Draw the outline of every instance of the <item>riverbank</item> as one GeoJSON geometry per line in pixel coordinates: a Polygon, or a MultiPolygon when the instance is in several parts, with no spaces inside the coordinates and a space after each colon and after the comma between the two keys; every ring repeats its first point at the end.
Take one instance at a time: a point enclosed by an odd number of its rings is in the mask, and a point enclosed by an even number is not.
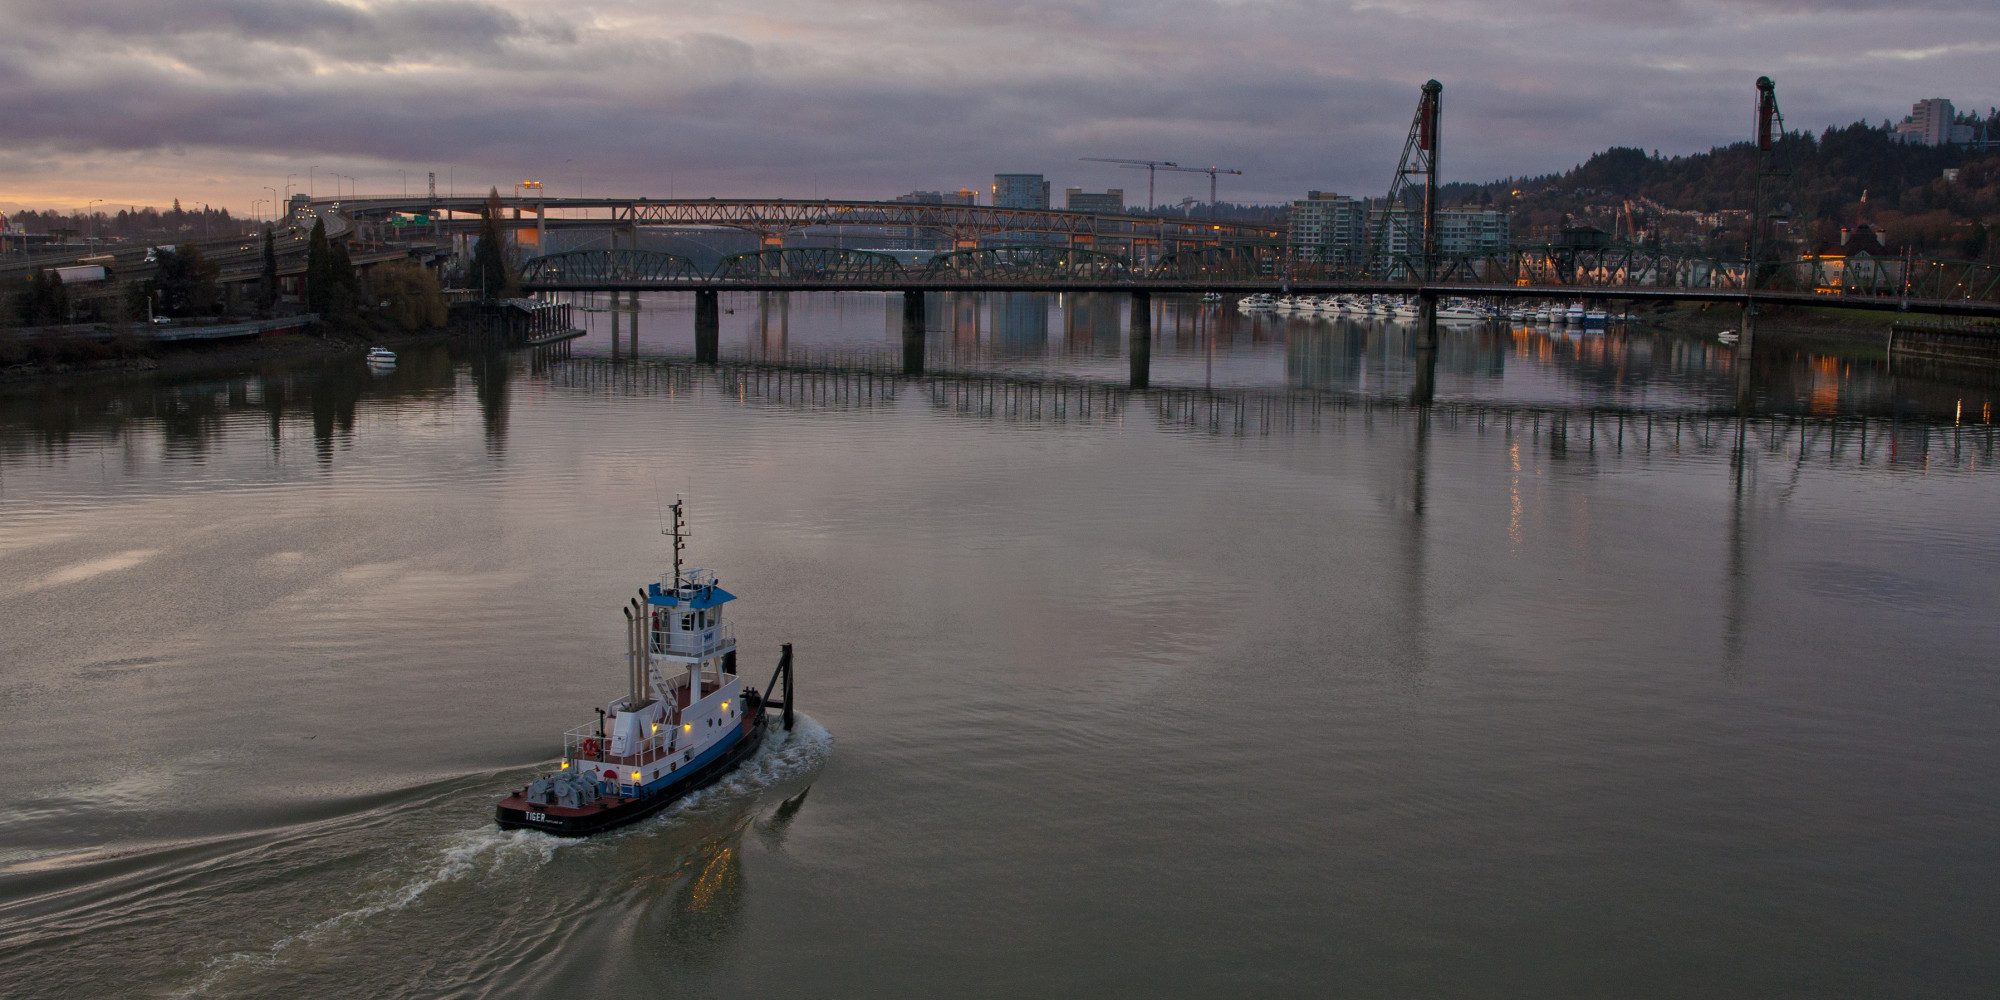
{"type": "MultiPolygon", "coordinates": [[[[1984,332],[1988,330],[2000,340],[2000,323],[1919,313],[1887,312],[1836,308],[1769,305],[1761,307],[1755,327],[1759,346],[1809,347],[1821,355],[1849,358],[1881,358],[1890,347],[1892,328],[1934,327],[1942,330],[1984,332]]],[[[1684,335],[1712,341],[1719,332],[1743,328],[1741,305],[1730,303],[1633,304],[1630,329],[1684,335]]]]}
{"type": "Polygon", "coordinates": [[[164,345],[143,348],[117,342],[88,346],[78,343],[62,351],[48,351],[44,357],[0,366],[0,386],[40,380],[150,373],[173,374],[230,370],[252,365],[357,356],[378,345],[393,350],[406,346],[441,342],[453,334],[442,327],[409,334],[373,335],[296,333],[270,337],[164,345]]]}

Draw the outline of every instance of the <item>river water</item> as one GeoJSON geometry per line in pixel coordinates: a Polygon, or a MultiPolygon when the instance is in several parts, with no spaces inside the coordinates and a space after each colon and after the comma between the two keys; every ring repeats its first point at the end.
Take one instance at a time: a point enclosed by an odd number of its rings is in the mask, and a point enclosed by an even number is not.
{"type": "Polygon", "coordinates": [[[1991,379],[1892,369],[1866,344],[1820,354],[1775,348],[1742,380],[1728,351],[1695,337],[1452,330],[1438,353],[1435,406],[1406,405],[1419,368],[1399,327],[1255,317],[1160,299],[1148,391],[1129,391],[1124,304],[1109,297],[980,296],[933,303],[925,378],[895,376],[901,304],[888,295],[725,296],[722,368],[692,367],[691,300],[659,295],[644,302],[634,362],[627,314],[594,311],[570,359],[423,347],[380,375],[356,363],[8,389],[0,414],[0,996],[335,996],[1989,996],[2000,979],[2000,630],[1991,379]],[[795,643],[803,719],[723,783],[634,828],[579,843],[491,828],[492,801],[524,783],[622,684],[620,603],[665,565],[660,505],[688,498],[694,562],[720,573],[754,684],[795,643]]]}

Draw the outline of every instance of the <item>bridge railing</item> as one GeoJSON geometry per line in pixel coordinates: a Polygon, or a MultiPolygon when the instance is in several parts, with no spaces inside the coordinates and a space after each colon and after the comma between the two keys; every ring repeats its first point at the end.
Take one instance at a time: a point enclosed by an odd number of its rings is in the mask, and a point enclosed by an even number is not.
{"type": "Polygon", "coordinates": [[[709,283],[764,282],[789,279],[817,284],[844,284],[876,285],[903,280],[906,270],[897,259],[889,255],[860,250],[833,248],[775,248],[731,255],[723,258],[708,276],[709,283]]]}
{"type": "Polygon", "coordinates": [[[1101,251],[1073,247],[1028,245],[958,250],[934,255],[917,275],[921,281],[934,283],[983,282],[1057,283],[1071,281],[1090,283],[1114,282],[1139,276],[1122,257],[1101,251]]]}
{"type": "Polygon", "coordinates": [[[654,283],[662,285],[689,285],[705,283],[711,276],[691,260],[675,254],[627,249],[598,249],[594,250],[575,250],[532,258],[521,265],[520,276],[525,284],[654,283]]]}

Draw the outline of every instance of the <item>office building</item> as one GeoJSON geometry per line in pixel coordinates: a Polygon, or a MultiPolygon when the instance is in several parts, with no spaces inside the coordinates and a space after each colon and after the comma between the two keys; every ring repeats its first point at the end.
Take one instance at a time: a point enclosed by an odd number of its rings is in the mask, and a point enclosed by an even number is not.
{"type": "Polygon", "coordinates": [[[1080,188],[1072,187],[1066,189],[1065,207],[1070,211],[1112,214],[1122,214],[1124,210],[1123,195],[1122,189],[1110,189],[1102,193],[1086,192],[1080,188]]]}
{"type": "Polygon", "coordinates": [[[1044,209],[1050,208],[1050,185],[1041,174],[994,174],[991,205],[998,208],[1044,209]]]}

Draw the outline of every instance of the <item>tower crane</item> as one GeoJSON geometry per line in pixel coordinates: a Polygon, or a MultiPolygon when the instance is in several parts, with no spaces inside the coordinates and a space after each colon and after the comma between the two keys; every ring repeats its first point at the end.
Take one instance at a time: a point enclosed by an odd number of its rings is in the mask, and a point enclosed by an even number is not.
{"type": "Polygon", "coordinates": [[[1151,213],[1154,203],[1154,177],[1156,169],[1166,169],[1173,170],[1180,169],[1177,164],[1171,161],[1158,161],[1137,159],[1082,157],[1081,161],[1110,163],[1131,169],[1138,169],[1142,167],[1148,171],[1148,202],[1146,208],[1147,213],[1151,213]]]}
{"type": "Polygon", "coordinates": [[[1161,169],[1179,172],[1204,173],[1209,175],[1211,182],[1211,187],[1209,203],[1212,217],[1217,213],[1217,177],[1220,173],[1240,176],[1244,173],[1238,169],[1211,167],[1185,167],[1174,164],[1165,164],[1161,169]]]}

